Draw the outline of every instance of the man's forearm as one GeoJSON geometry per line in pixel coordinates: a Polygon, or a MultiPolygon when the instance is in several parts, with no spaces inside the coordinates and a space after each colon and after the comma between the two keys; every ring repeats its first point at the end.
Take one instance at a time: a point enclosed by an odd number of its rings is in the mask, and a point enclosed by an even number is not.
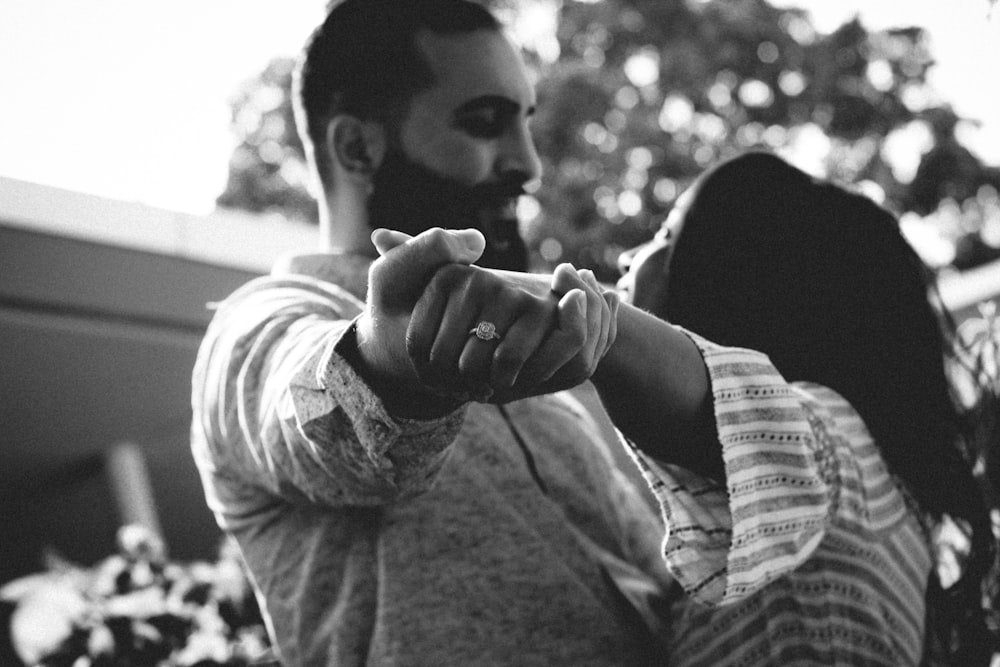
{"type": "Polygon", "coordinates": [[[674,327],[639,309],[623,304],[619,312],[617,339],[598,367],[592,379],[616,427],[637,446],[648,454],[664,462],[677,464],[719,480],[722,472],[721,449],[717,441],[708,371],[694,342],[674,327]]]}

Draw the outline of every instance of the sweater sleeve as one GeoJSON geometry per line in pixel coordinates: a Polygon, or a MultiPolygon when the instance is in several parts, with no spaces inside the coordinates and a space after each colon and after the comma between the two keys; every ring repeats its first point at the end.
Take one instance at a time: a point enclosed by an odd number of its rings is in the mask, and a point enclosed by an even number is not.
{"type": "Polygon", "coordinates": [[[716,423],[726,471],[725,486],[636,452],[640,467],[658,500],[667,526],[663,552],[668,567],[690,596],[705,604],[727,604],[742,600],[805,562],[819,545],[832,521],[853,529],[872,531],[891,530],[908,512],[902,497],[861,419],[848,403],[831,389],[812,384],[791,384],[785,381],[762,352],[718,346],[686,331],[697,345],[709,371],[716,423]]]}
{"type": "Polygon", "coordinates": [[[421,492],[430,486],[461,426],[464,413],[461,409],[435,420],[396,420],[337,350],[338,343],[363,305],[333,285],[302,277],[286,278],[265,277],[249,283],[220,305],[201,346],[193,375],[193,424],[192,445],[214,509],[228,515],[253,513],[261,495],[331,505],[378,505],[421,492]]]}

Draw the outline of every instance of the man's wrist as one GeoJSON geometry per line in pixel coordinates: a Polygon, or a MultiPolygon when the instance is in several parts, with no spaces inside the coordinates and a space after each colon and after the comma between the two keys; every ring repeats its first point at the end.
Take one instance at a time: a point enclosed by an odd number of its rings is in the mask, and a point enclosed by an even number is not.
{"type": "Polygon", "coordinates": [[[363,347],[359,337],[359,323],[363,316],[359,316],[349,326],[335,345],[334,350],[343,358],[382,401],[389,413],[397,417],[409,419],[432,419],[441,417],[461,407],[465,401],[449,397],[443,397],[431,392],[420,384],[414,377],[409,378],[383,370],[389,364],[381,364],[372,358],[372,345],[366,343],[363,347]],[[370,354],[363,353],[362,348],[370,354]]]}

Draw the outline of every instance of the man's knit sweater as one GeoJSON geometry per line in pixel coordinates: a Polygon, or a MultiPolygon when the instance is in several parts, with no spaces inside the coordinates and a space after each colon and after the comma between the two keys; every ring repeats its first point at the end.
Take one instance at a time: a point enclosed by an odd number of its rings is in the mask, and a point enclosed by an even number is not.
{"type": "Polygon", "coordinates": [[[291,665],[637,665],[652,646],[601,563],[605,559],[668,579],[659,552],[663,529],[652,507],[615,467],[597,426],[582,406],[566,393],[528,399],[503,406],[474,404],[434,421],[395,420],[338,352],[336,343],[362,307],[365,263],[351,257],[324,268],[324,277],[354,291],[302,275],[274,275],[249,283],[221,304],[206,337],[194,375],[193,451],[203,478],[207,500],[221,527],[235,536],[262,597],[285,664],[291,665]]]}

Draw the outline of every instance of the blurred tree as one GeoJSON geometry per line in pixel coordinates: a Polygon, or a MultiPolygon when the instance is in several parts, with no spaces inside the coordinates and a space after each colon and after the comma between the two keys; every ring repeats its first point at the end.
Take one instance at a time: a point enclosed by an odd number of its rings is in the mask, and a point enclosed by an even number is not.
{"type": "Polygon", "coordinates": [[[290,94],[292,74],[296,62],[291,58],[276,58],[256,77],[246,82],[232,99],[231,129],[239,141],[230,158],[227,186],[215,201],[220,207],[241,209],[256,212],[277,212],[294,219],[318,221],[317,203],[307,189],[308,173],[301,142],[296,131],[290,94]]]}
{"type": "MultiPolygon", "coordinates": [[[[982,196],[982,187],[998,187],[997,170],[984,167],[955,137],[960,120],[927,86],[926,75],[933,62],[925,31],[911,27],[869,33],[856,18],[829,35],[817,34],[804,10],[775,8],[764,0],[494,0],[490,4],[515,22],[536,23],[544,12],[559,12],[555,34],[524,40],[526,57],[538,75],[539,112],[532,123],[545,170],[541,185],[520,211],[536,268],[550,268],[562,260],[593,269],[601,280],[614,280],[619,251],[650,238],[682,189],[709,164],[748,149],[763,148],[777,151],[808,171],[859,187],[898,213],[933,214],[941,204],[982,196]]],[[[275,209],[294,217],[316,220],[315,206],[305,191],[305,166],[293,125],[288,94],[291,60],[274,60],[258,78],[248,82],[233,101],[233,127],[240,141],[230,162],[230,182],[218,203],[256,211],[275,209]]],[[[959,249],[963,235],[979,238],[986,226],[967,226],[950,233],[959,249]]]]}
{"type": "Polygon", "coordinates": [[[925,78],[933,62],[924,30],[912,27],[869,33],[856,17],[829,35],[817,34],[803,10],[775,8],[763,0],[604,0],[600,2],[567,2],[562,5],[558,31],[559,57],[541,69],[539,114],[534,127],[546,168],[536,218],[529,227],[529,237],[546,265],[563,260],[594,268],[605,281],[613,278],[617,253],[652,235],[682,189],[709,164],[750,148],[776,150],[809,171],[848,184],[857,184],[899,214],[910,209],[930,214],[948,196],[963,202],[988,180],[986,168],[953,137],[957,118],[947,108],[939,108],[925,78]],[[926,128],[932,150],[921,159],[942,168],[921,167],[912,184],[885,149],[888,137],[913,125],[926,128]],[[942,121],[950,113],[954,122],[949,129],[942,121]],[[960,173],[948,167],[961,162],[960,173]]]}

